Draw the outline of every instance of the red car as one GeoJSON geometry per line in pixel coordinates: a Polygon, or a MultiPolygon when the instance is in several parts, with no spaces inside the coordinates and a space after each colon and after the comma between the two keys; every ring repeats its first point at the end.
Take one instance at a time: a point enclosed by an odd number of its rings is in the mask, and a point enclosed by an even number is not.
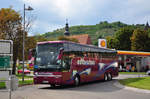
{"type": "MultiPolygon", "coordinates": [[[[30,70],[24,69],[24,74],[30,74],[30,70]]],[[[18,70],[18,74],[22,74],[23,72],[22,68],[21,70],[18,70]]]]}

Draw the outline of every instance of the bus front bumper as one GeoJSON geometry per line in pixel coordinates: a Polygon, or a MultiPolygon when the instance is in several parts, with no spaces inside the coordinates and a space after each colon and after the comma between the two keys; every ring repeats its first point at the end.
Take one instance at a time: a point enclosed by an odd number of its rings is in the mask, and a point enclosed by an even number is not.
{"type": "Polygon", "coordinates": [[[62,81],[62,75],[51,75],[47,76],[43,75],[38,75],[34,76],[34,84],[52,84],[61,85],[62,81]]]}

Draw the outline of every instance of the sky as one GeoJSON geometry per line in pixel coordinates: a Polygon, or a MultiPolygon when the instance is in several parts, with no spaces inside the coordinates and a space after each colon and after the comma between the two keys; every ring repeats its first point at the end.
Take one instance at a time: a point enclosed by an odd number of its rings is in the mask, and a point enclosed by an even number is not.
{"type": "Polygon", "coordinates": [[[33,16],[33,20],[32,27],[29,33],[29,35],[35,35],[53,31],[54,30],[65,27],[65,23],[67,18],[68,20],[69,26],[82,25],[94,25],[99,23],[100,22],[104,21],[113,22],[120,21],[127,24],[146,24],[147,20],[150,24],[150,8],[149,3],[150,5],[150,0],[0,0],[0,9],[3,8],[7,8],[11,7],[18,12],[23,16],[23,6],[25,3],[26,7],[30,6],[35,10],[28,12],[30,11],[26,11],[26,17],[28,17],[33,16]]]}

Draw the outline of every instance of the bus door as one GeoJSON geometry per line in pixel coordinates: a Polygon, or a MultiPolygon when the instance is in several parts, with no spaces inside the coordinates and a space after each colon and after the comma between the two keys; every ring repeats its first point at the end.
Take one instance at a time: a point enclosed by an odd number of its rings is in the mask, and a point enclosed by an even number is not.
{"type": "Polygon", "coordinates": [[[65,85],[67,82],[71,77],[72,73],[70,72],[71,62],[71,58],[69,58],[69,56],[65,54],[64,53],[62,60],[62,80],[65,85]]]}

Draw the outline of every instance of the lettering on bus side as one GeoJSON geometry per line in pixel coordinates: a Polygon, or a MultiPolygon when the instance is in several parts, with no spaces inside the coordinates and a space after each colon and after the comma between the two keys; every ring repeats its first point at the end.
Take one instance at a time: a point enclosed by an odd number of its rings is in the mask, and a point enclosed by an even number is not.
{"type": "Polygon", "coordinates": [[[77,65],[95,65],[95,61],[89,60],[85,60],[82,58],[79,60],[77,60],[77,65]]]}

